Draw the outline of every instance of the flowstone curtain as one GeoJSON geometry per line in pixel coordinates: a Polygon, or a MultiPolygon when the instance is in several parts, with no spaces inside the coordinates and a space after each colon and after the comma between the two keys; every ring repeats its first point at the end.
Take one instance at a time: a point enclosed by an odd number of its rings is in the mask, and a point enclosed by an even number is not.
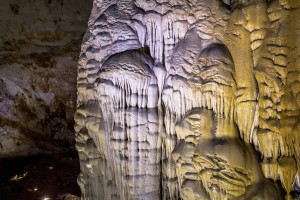
{"type": "Polygon", "coordinates": [[[292,199],[299,194],[300,122],[299,114],[300,108],[300,2],[296,0],[242,0],[238,1],[204,0],[95,0],[88,27],[82,46],[78,70],[77,87],[78,91],[76,116],[77,148],[80,156],[81,172],[79,179],[83,199],[255,199],[292,199]]]}

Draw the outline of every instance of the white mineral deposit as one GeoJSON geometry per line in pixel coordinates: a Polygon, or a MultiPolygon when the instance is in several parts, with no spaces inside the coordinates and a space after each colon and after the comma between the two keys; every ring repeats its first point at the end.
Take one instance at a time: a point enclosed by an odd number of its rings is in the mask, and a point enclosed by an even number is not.
{"type": "Polygon", "coordinates": [[[75,117],[76,145],[80,158],[81,172],[78,179],[83,200],[137,199],[194,200],[258,199],[263,200],[292,199],[294,193],[299,193],[300,183],[300,135],[300,1],[296,0],[95,0],[88,26],[82,45],[77,78],[77,108],[75,117]]]}

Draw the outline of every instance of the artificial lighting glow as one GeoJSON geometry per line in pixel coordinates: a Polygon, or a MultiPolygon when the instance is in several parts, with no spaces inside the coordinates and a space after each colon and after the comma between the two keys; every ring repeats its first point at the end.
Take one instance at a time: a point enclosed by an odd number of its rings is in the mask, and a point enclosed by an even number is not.
{"type": "Polygon", "coordinates": [[[18,174],[11,178],[10,181],[16,181],[16,182],[22,179],[27,176],[28,172],[29,171],[25,172],[24,174],[18,175],[18,174]]]}
{"type": "Polygon", "coordinates": [[[51,166],[47,167],[51,170],[54,168],[51,166]]]}
{"type": "Polygon", "coordinates": [[[37,187],[33,189],[28,189],[28,191],[33,192],[34,191],[35,192],[39,189],[37,187]]]}
{"type": "Polygon", "coordinates": [[[50,198],[48,197],[44,197],[43,200],[50,200],[50,198]]]}

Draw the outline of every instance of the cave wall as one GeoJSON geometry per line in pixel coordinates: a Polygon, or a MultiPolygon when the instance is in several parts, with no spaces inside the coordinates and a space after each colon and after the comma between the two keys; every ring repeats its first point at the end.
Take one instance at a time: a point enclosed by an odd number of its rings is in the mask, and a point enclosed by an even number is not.
{"type": "Polygon", "coordinates": [[[300,66],[299,34],[300,30],[300,2],[295,0],[242,0],[238,1],[204,0],[171,1],[159,0],[94,0],[88,27],[82,46],[77,77],[77,106],[75,118],[76,146],[79,153],[81,165],[81,173],[78,180],[84,199],[283,199],[281,187],[285,190],[287,199],[293,197],[289,192],[299,193],[299,158],[300,66]],[[278,181],[279,186],[273,182],[278,181]]]}
{"type": "Polygon", "coordinates": [[[10,157],[62,151],[74,147],[74,116],[76,101],[76,71],[81,42],[86,29],[93,1],[67,0],[13,0],[0,2],[0,116],[0,157],[10,157]]]}

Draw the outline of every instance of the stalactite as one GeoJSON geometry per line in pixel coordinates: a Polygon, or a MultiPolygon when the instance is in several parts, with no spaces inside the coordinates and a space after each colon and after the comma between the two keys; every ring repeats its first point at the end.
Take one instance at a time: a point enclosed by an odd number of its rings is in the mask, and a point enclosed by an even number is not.
{"type": "MultiPolygon", "coordinates": [[[[299,5],[291,1],[221,1],[217,0],[167,1],[122,0],[117,3],[110,3],[106,1],[99,7],[100,11],[90,18],[96,19],[90,25],[83,48],[78,76],[78,98],[77,123],[78,143],[80,143],[83,129],[88,132],[87,138],[91,138],[99,152],[103,157],[101,178],[110,182],[112,186],[104,186],[116,190],[104,194],[96,193],[104,199],[114,198],[109,193],[120,199],[245,199],[258,198],[281,199],[281,194],[272,182],[267,181],[265,177],[280,181],[288,194],[286,198],[290,198],[290,192],[295,190],[295,177],[299,179],[299,145],[297,132],[299,128],[299,51],[298,44],[288,37],[298,40],[299,27],[291,17],[298,18],[299,5]],[[89,99],[95,101],[102,113],[100,116],[89,118],[83,110],[93,109],[92,105],[79,109],[89,99]],[[261,152],[261,158],[257,157],[254,148],[261,152]],[[128,1],[130,6],[124,6],[128,1]]],[[[81,186],[85,199],[93,198],[87,188],[92,187],[94,192],[95,187],[83,182],[85,178],[90,176],[83,167],[81,186]]],[[[91,170],[97,170],[97,162],[91,170]]],[[[85,147],[78,147],[83,152],[85,147]]]]}

